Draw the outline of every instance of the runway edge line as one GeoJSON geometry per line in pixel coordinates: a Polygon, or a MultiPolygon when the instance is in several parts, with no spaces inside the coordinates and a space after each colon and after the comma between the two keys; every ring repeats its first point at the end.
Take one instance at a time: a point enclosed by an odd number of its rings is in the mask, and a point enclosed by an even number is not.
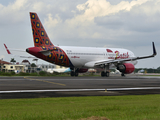
{"type": "Polygon", "coordinates": [[[78,92],[83,91],[120,91],[135,90],[145,90],[149,89],[147,90],[152,89],[160,89],[160,87],[139,87],[137,88],[117,88],[103,89],[64,89],[50,90],[15,90],[11,91],[13,90],[9,91],[0,91],[0,93],[14,93],[29,92],[75,92],[80,91],[78,92]]]}

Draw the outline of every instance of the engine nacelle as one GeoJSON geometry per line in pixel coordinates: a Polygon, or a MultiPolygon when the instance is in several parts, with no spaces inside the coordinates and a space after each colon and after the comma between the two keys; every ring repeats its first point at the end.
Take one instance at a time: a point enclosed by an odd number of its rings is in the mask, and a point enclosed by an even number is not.
{"type": "Polygon", "coordinates": [[[131,63],[125,63],[118,65],[117,69],[121,72],[125,74],[129,74],[133,72],[135,69],[134,65],[131,63]]]}
{"type": "Polygon", "coordinates": [[[84,73],[88,71],[88,69],[86,68],[81,68],[77,71],[80,73],[84,73]]]}

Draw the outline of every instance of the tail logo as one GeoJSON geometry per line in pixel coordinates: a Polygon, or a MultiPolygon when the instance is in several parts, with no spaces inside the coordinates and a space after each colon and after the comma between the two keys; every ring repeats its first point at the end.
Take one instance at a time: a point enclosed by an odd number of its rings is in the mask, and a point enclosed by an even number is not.
{"type": "Polygon", "coordinates": [[[44,31],[41,31],[41,36],[44,36],[44,31]]]}
{"type": "Polygon", "coordinates": [[[31,23],[33,36],[34,42],[34,46],[37,47],[46,46],[44,47],[54,46],[50,40],[41,22],[37,14],[35,13],[30,13],[31,23]]]}
{"type": "Polygon", "coordinates": [[[38,21],[36,24],[37,28],[40,28],[40,23],[38,21]]]}
{"type": "Polygon", "coordinates": [[[35,19],[35,14],[33,12],[31,18],[34,19],[35,19]]]}
{"type": "Polygon", "coordinates": [[[44,41],[46,42],[46,45],[49,45],[49,40],[44,41]]]}
{"type": "Polygon", "coordinates": [[[35,43],[39,43],[39,38],[35,38],[35,43]]]}
{"type": "Polygon", "coordinates": [[[46,47],[44,46],[41,47],[43,48],[41,49],[46,50],[46,47]]]}

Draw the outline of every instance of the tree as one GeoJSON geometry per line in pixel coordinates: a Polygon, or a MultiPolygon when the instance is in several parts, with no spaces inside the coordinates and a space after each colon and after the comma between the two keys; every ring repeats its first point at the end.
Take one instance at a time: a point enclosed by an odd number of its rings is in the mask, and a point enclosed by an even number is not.
{"type": "Polygon", "coordinates": [[[41,71],[40,70],[39,75],[43,76],[47,75],[47,72],[43,71],[41,71]]]}
{"type": "Polygon", "coordinates": [[[14,58],[11,58],[10,62],[14,64],[16,61],[14,58]]]}
{"type": "Polygon", "coordinates": [[[33,63],[32,62],[31,67],[36,67],[35,63],[33,63]]]}
{"type": "Polygon", "coordinates": [[[160,67],[156,68],[159,70],[160,70],[160,67]]]}

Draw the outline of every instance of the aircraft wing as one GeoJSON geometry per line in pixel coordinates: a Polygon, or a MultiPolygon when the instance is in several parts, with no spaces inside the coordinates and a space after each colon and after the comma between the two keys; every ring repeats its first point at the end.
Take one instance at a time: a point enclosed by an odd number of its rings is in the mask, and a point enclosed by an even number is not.
{"type": "MultiPolygon", "coordinates": [[[[31,58],[38,59],[35,57],[30,56],[26,56],[14,55],[12,54],[6,45],[5,43],[4,45],[6,50],[8,54],[18,57],[25,58],[31,58]]],[[[14,51],[25,52],[27,51],[16,49],[11,49],[14,51]]]]}
{"type": "Polygon", "coordinates": [[[135,57],[123,59],[110,60],[108,61],[109,60],[104,60],[95,62],[94,66],[105,65],[103,64],[107,65],[106,64],[114,63],[112,64],[117,63],[122,63],[126,61],[135,61],[136,60],[150,58],[156,56],[157,54],[155,47],[154,42],[152,42],[153,50],[153,54],[151,55],[139,57],[135,57]]]}

